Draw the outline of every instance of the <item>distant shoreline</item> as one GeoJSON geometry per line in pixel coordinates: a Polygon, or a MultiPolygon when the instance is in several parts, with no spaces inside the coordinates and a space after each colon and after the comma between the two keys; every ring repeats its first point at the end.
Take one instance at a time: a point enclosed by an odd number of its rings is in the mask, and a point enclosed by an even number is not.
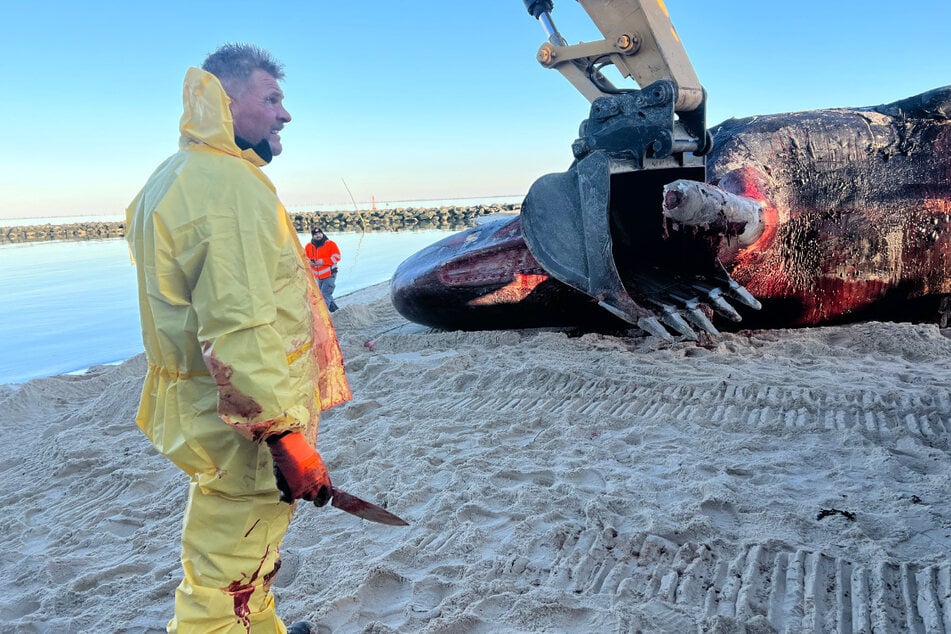
{"type": "MultiPolygon", "coordinates": [[[[293,212],[288,214],[297,230],[303,233],[316,223],[330,231],[390,231],[432,229],[450,230],[467,228],[476,224],[476,218],[497,213],[519,213],[521,204],[507,203],[483,205],[427,207],[408,207],[346,211],[293,212]]],[[[120,221],[83,221],[71,223],[22,225],[18,226],[0,227],[0,244],[39,242],[59,240],[76,241],[125,237],[125,223],[120,221]]]]}

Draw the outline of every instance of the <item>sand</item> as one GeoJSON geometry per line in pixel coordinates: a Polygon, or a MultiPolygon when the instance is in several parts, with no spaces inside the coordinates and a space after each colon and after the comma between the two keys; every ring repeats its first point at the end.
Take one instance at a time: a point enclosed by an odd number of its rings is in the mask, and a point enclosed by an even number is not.
{"type": "MultiPolygon", "coordinates": [[[[336,485],[388,507],[412,523],[405,529],[372,524],[331,508],[300,507],[283,547],[283,566],[275,582],[279,611],[288,621],[309,618],[331,632],[951,632],[951,339],[936,326],[885,323],[725,334],[708,345],[596,334],[575,335],[554,329],[495,332],[437,332],[407,322],[392,309],[385,284],[340,299],[336,322],[356,398],[323,416],[320,446],[336,485]]],[[[156,453],[132,423],[145,364],[138,356],[122,364],[0,388],[2,475],[0,632],[163,632],[179,577],[178,540],[186,478],[156,453]]]]}

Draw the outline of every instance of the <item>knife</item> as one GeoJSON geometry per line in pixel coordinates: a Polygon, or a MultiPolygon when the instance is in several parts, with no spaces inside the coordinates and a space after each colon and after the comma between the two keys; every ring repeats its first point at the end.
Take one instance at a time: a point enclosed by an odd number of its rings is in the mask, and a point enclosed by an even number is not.
{"type": "Polygon", "coordinates": [[[407,522],[394,514],[378,506],[357,497],[342,490],[335,486],[331,486],[332,494],[331,505],[346,512],[371,521],[394,526],[409,526],[407,522]]]}

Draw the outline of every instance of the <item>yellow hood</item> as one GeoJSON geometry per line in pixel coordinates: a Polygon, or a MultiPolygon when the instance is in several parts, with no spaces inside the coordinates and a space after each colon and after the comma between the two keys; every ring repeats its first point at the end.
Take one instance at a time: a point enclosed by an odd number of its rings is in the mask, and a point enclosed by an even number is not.
{"type": "Polygon", "coordinates": [[[231,101],[217,77],[201,69],[192,67],[187,70],[183,90],[183,102],[184,110],[180,122],[179,148],[195,150],[195,145],[204,145],[215,150],[238,157],[242,157],[258,167],[265,165],[265,161],[251,149],[242,150],[236,145],[232,115],[229,106],[231,101]]]}

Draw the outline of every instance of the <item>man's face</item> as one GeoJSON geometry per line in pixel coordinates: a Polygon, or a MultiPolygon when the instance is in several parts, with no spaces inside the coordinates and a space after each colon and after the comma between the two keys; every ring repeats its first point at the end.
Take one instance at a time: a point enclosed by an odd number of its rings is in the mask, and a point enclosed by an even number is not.
{"type": "Polygon", "coordinates": [[[291,120],[291,116],[282,105],[284,96],[276,79],[266,72],[259,69],[253,72],[244,91],[238,97],[232,97],[230,107],[233,117],[235,134],[254,146],[266,138],[275,157],[283,150],[278,132],[291,120]]]}

